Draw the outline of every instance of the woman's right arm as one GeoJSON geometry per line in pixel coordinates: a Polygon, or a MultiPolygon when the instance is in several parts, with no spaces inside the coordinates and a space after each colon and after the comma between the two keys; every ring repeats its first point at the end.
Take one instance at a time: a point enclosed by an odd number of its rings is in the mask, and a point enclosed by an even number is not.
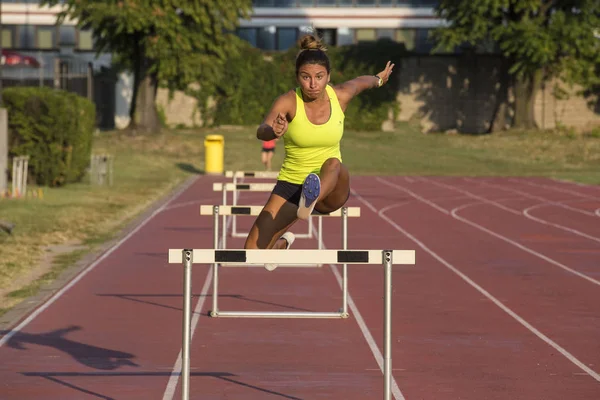
{"type": "Polygon", "coordinates": [[[269,112],[266,116],[262,124],[257,128],[257,137],[259,140],[268,141],[281,137],[287,131],[288,121],[290,114],[290,91],[278,97],[274,102],[269,112]]]}

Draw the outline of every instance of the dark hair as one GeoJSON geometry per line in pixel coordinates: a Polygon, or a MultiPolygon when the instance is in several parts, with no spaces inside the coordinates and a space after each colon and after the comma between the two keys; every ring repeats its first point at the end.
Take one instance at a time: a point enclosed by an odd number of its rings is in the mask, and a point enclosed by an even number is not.
{"type": "Polygon", "coordinates": [[[299,69],[306,64],[315,64],[324,66],[329,74],[330,72],[330,60],[326,53],[326,48],[319,38],[309,34],[302,37],[299,42],[301,49],[296,58],[296,75],[298,75],[299,69]]]}

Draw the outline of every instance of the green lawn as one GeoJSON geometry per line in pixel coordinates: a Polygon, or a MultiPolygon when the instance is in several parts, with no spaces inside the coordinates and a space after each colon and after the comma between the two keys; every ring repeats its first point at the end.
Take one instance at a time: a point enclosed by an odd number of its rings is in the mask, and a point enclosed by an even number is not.
{"type": "MultiPolygon", "coordinates": [[[[50,281],[84,255],[118,234],[120,229],[155,201],[194,174],[204,173],[204,137],[209,134],[222,134],[225,141],[225,170],[261,170],[260,143],[255,137],[254,128],[224,128],[172,131],[150,136],[131,136],[118,132],[101,133],[95,138],[94,151],[111,153],[115,158],[113,187],[94,187],[84,182],[60,188],[44,188],[44,199],[0,200],[0,219],[15,222],[17,226],[12,237],[0,232],[0,314],[37,291],[40,285],[50,281]],[[64,243],[82,245],[79,249],[56,258],[53,267],[31,280],[28,276],[33,266],[38,265],[48,247],[64,243]]],[[[421,134],[414,126],[403,124],[394,132],[346,132],[342,144],[344,162],[354,174],[407,175],[480,175],[546,176],[600,185],[600,137],[566,134],[555,132],[515,132],[475,136],[467,135],[421,134]]],[[[279,167],[283,157],[283,143],[279,142],[274,159],[274,169],[279,167]]]]}

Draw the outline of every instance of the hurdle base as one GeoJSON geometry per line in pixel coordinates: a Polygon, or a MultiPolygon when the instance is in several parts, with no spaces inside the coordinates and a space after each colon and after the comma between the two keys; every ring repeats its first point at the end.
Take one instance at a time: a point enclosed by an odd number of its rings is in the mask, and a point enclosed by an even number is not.
{"type": "MultiPolygon", "coordinates": [[[[238,268],[247,267],[258,267],[265,268],[265,264],[243,263],[238,264],[236,263],[227,263],[225,264],[219,264],[219,268],[229,268],[234,267],[238,268]]],[[[291,268],[308,267],[312,267],[319,268],[323,266],[323,264],[278,264],[276,269],[281,268],[291,268]]]]}
{"type": "Polygon", "coordinates": [[[338,312],[267,312],[245,311],[219,311],[215,312],[211,311],[209,316],[216,318],[224,317],[225,318],[306,318],[341,319],[348,318],[348,313],[338,312]]]}

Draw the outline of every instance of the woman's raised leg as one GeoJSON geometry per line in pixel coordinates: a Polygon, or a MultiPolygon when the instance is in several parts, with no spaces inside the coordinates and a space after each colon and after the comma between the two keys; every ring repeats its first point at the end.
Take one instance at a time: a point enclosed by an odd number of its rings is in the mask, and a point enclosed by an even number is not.
{"type": "Polygon", "coordinates": [[[285,249],[288,244],[285,239],[280,239],[283,234],[297,221],[297,207],[278,195],[272,194],[261,212],[257,217],[250,231],[245,243],[244,249],[285,249]]]}

